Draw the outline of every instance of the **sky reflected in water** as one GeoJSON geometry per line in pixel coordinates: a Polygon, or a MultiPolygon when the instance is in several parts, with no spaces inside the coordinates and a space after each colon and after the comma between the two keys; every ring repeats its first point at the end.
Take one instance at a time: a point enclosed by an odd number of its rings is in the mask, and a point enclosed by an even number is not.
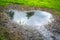
{"type": "Polygon", "coordinates": [[[52,21],[54,20],[51,14],[47,12],[37,10],[27,11],[22,11],[12,10],[15,12],[13,20],[14,21],[20,24],[25,25],[30,25],[39,26],[47,24],[52,21]],[[34,12],[34,15],[30,16],[28,20],[27,12],[34,12]]]}

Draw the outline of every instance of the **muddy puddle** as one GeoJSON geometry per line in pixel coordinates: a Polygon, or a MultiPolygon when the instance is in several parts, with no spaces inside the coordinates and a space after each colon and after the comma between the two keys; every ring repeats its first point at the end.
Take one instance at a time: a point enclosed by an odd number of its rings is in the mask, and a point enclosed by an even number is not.
{"type": "MultiPolygon", "coordinates": [[[[36,35],[35,33],[36,37],[35,36],[34,40],[40,40],[39,37],[40,39],[39,34],[40,33],[42,35],[44,36],[44,40],[54,40],[53,36],[55,35],[49,31],[45,28],[45,25],[51,24],[54,20],[53,15],[51,13],[43,11],[37,10],[24,11],[13,10],[9,10],[9,12],[14,13],[12,17],[12,21],[13,21],[20,25],[24,25],[25,27],[24,28],[28,30],[31,30],[34,32],[32,33],[34,33],[38,32],[36,35]],[[32,30],[35,30],[37,31],[34,31],[32,30]],[[29,26],[26,26],[27,25],[29,26]]],[[[31,32],[26,32],[25,35],[25,40],[33,40],[33,37],[31,38],[29,37],[33,35],[32,34],[31,32]],[[28,34],[28,38],[27,36],[28,34]]],[[[57,40],[59,40],[58,38],[57,40]]]]}

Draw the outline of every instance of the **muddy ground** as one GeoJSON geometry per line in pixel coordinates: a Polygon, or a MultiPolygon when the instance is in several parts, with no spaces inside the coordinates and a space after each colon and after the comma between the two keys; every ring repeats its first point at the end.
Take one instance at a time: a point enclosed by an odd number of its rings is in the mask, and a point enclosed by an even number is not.
{"type": "MultiPolygon", "coordinates": [[[[45,8],[36,7],[32,7],[20,5],[12,5],[14,4],[10,5],[6,7],[0,7],[0,12],[5,12],[5,10],[7,10],[12,9],[21,11],[28,10],[38,10],[50,12],[52,15],[53,13],[53,15],[55,19],[55,21],[51,24],[53,25],[47,25],[50,27],[46,27],[47,29],[54,33],[60,34],[60,16],[54,14],[57,12],[60,12],[60,11],[51,9],[45,8]]],[[[14,30],[20,31],[18,30],[17,30],[19,27],[18,28],[14,27],[15,28],[17,28],[15,29],[14,30]]],[[[12,24],[11,23],[11,25],[12,25],[12,24]]],[[[15,25],[15,24],[14,23],[14,25],[15,25]]],[[[13,27],[12,29],[13,30],[13,27]]],[[[17,32],[16,31],[16,33],[17,33],[17,32]]],[[[20,33],[20,35],[21,35],[21,34],[20,33]]],[[[22,36],[23,36],[23,35],[22,34],[22,36]]]]}

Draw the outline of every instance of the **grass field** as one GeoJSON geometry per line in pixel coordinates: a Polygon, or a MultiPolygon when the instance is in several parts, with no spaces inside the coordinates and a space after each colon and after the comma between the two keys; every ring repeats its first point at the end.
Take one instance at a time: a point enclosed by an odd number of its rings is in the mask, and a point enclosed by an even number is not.
{"type": "Polygon", "coordinates": [[[11,3],[16,4],[24,5],[29,6],[40,7],[45,8],[49,8],[53,9],[60,10],[60,0],[0,0],[0,6],[5,6],[11,3]]]}

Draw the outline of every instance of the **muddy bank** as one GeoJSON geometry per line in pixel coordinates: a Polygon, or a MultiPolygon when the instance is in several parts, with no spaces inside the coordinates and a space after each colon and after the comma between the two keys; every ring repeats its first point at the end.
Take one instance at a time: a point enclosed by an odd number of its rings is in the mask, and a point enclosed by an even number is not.
{"type": "MultiPolygon", "coordinates": [[[[50,12],[54,12],[56,10],[52,9],[45,8],[35,7],[22,5],[12,4],[11,4],[8,6],[4,8],[9,9],[14,9],[23,11],[26,10],[40,10],[50,12]]],[[[58,11],[57,9],[56,11],[58,11]]]]}
{"type": "MultiPolygon", "coordinates": [[[[8,36],[6,35],[6,37],[8,40],[24,40],[24,36],[23,36],[23,33],[21,32],[21,27],[20,28],[18,28],[20,26],[12,22],[10,19],[10,17],[6,13],[3,12],[0,12],[0,27],[3,26],[3,28],[6,28],[6,30],[9,29],[10,32],[9,32],[10,34],[8,34],[8,36]]],[[[2,32],[4,31],[5,32],[4,30],[2,32]]],[[[7,34],[7,33],[6,33],[7,34]]]]}

